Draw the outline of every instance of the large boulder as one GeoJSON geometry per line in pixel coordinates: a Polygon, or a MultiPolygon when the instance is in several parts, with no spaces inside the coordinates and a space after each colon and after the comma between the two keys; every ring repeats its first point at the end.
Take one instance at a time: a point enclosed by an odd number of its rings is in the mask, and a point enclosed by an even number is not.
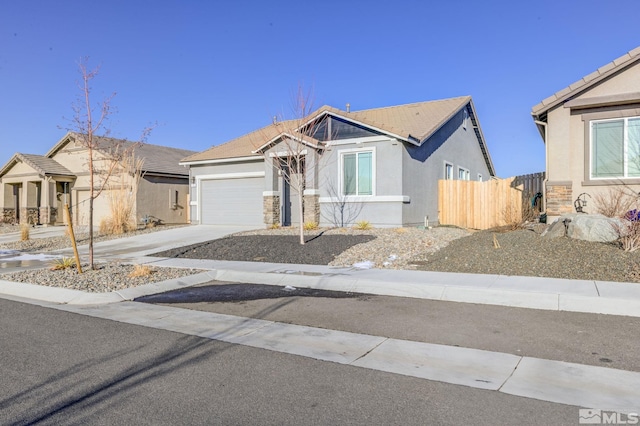
{"type": "Polygon", "coordinates": [[[571,238],[596,242],[612,242],[617,240],[620,236],[620,230],[625,230],[625,220],[618,218],[611,218],[598,214],[585,214],[576,213],[565,215],[556,220],[541,236],[551,238],[567,236],[571,238]]]}

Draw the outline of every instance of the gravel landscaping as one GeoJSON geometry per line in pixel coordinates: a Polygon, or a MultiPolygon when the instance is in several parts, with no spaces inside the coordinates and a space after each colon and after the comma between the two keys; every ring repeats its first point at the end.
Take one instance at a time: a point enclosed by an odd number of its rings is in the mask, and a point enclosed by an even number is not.
{"type": "MultiPolygon", "coordinates": [[[[382,268],[561,278],[626,282],[640,282],[640,252],[626,253],[616,244],[595,243],[567,238],[549,238],[540,236],[542,226],[535,229],[508,231],[493,230],[472,232],[454,227],[438,227],[431,229],[408,228],[359,230],[343,228],[305,232],[306,245],[298,244],[297,229],[258,230],[240,233],[221,239],[153,254],[153,256],[263,262],[316,264],[349,267],[365,261],[369,267],[382,268]]],[[[134,278],[129,277],[132,265],[102,264],[99,271],[89,271],[81,276],[72,270],[58,271],[41,270],[2,275],[2,279],[100,292],[110,291],[200,272],[194,270],[163,268],[156,268],[150,276],[134,278]]],[[[68,239],[59,238],[47,242],[32,240],[36,247],[46,247],[51,251],[69,246],[68,239]]],[[[45,251],[17,242],[0,246],[32,252],[45,251]]]]}

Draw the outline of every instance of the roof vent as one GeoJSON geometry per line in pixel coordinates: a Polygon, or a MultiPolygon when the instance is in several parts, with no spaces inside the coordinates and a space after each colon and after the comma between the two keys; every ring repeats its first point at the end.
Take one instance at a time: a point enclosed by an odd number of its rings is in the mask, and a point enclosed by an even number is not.
{"type": "Polygon", "coordinates": [[[346,106],[346,112],[349,113],[350,111],[350,103],[347,103],[346,106]]]}

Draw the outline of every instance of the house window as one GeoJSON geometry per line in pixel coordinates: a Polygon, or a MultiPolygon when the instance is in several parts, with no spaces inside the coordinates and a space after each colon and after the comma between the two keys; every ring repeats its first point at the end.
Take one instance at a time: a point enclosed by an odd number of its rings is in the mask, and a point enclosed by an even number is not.
{"type": "Polygon", "coordinates": [[[453,165],[449,163],[445,163],[444,170],[444,179],[447,180],[453,180],[453,165]]]}
{"type": "Polygon", "coordinates": [[[469,170],[465,169],[460,167],[459,169],[458,167],[458,179],[461,180],[470,180],[470,174],[469,170]]]}
{"type": "Polygon", "coordinates": [[[640,117],[632,117],[622,119],[591,121],[591,178],[617,178],[640,177],[640,117]]]}
{"type": "Polygon", "coordinates": [[[348,152],[342,154],[342,187],[344,195],[373,195],[374,175],[374,170],[373,151],[359,151],[357,152],[348,152]]]}

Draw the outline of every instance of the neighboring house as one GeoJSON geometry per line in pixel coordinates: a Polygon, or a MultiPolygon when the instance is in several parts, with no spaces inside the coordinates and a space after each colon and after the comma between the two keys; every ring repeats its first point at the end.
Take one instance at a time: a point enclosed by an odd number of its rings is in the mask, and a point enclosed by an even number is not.
{"type": "MultiPolygon", "coordinates": [[[[0,209],[3,221],[49,225],[64,224],[64,204],[69,203],[75,224],[84,225],[88,223],[89,174],[88,169],[88,150],[76,140],[77,134],[69,132],[44,155],[37,155],[17,153],[0,169],[0,209]]],[[[136,188],[128,188],[129,195],[135,196],[134,216],[139,223],[143,217],[151,217],[164,223],[186,223],[188,219],[188,171],[178,164],[179,160],[195,152],[187,150],[146,144],[135,145],[131,142],[107,138],[97,138],[100,148],[94,156],[98,164],[103,163],[108,148],[117,145],[125,149],[134,147],[135,157],[143,160],[142,167],[142,176],[136,188]]],[[[101,219],[109,216],[109,189],[94,200],[94,225],[99,225],[101,219]]],[[[116,190],[120,177],[116,172],[108,187],[116,190]]],[[[96,186],[100,179],[97,175],[96,186]]]]}
{"type": "Polygon", "coordinates": [[[574,204],[578,198],[588,201],[588,207],[583,210],[591,213],[595,212],[592,207],[597,196],[607,196],[607,191],[625,186],[637,193],[640,185],[640,48],[636,48],[623,56],[602,67],[548,98],[532,108],[532,115],[546,146],[546,209],[548,218],[552,220],[563,214],[574,212],[574,204]]]}
{"type": "Polygon", "coordinates": [[[365,220],[378,227],[388,227],[420,225],[427,219],[434,225],[438,220],[438,179],[489,180],[495,173],[471,98],[463,97],[351,112],[323,106],[298,122],[308,130],[303,132],[307,136],[295,138],[291,135],[291,121],[279,122],[183,159],[181,163],[191,169],[191,222],[206,224],[240,224],[256,226],[285,225],[300,223],[296,207],[296,194],[272,162],[287,156],[287,143],[294,139],[304,145],[303,178],[305,182],[303,222],[316,222],[323,226],[345,226],[365,220]]]}

